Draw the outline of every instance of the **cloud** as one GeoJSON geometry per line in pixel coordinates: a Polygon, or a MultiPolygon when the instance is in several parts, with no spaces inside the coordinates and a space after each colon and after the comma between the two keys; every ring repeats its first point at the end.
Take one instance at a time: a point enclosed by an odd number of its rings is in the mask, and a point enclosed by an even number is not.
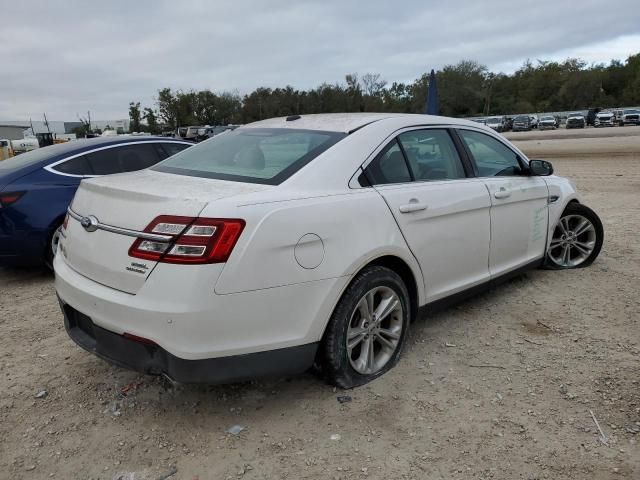
{"type": "Polygon", "coordinates": [[[80,1],[65,2],[65,7],[46,1],[5,2],[0,39],[0,119],[28,119],[46,112],[51,119],[71,120],[91,109],[93,119],[126,118],[129,101],[141,101],[143,105],[152,105],[157,90],[163,87],[226,90],[246,93],[259,86],[292,86],[305,89],[327,82],[342,81],[347,72],[378,72],[388,81],[412,81],[422,73],[465,58],[474,59],[498,71],[514,71],[526,59],[560,59],[578,56],[589,62],[607,62],[612,58],[623,59],[638,50],[640,15],[636,0],[618,0],[614,7],[602,1],[562,2],[543,0],[534,3],[506,1],[480,2],[473,0],[452,2],[412,0],[392,3],[381,0],[363,2],[330,0],[318,1],[166,1],[128,2],[113,0],[98,5],[80,1]]]}

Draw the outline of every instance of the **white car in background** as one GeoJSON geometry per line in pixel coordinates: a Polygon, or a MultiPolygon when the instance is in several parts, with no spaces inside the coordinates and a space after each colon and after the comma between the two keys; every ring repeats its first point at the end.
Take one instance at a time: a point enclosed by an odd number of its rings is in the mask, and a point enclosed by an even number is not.
{"type": "Polygon", "coordinates": [[[538,125],[538,129],[541,130],[550,129],[554,130],[556,129],[558,124],[556,119],[554,116],[548,115],[550,116],[544,116],[540,117],[538,125]]]}
{"type": "Polygon", "coordinates": [[[474,122],[436,116],[362,113],[295,116],[260,121],[205,141],[141,172],[83,181],[69,210],[55,262],[56,286],[69,335],[83,348],[115,364],[151,374],[162,374],[180,382],[217,383],[266,375],[300,373],[316,363],[330,383],[347,388],[367,383],[395,365],[406,341],[409,325],[421,310],[498,282],[526,269],[541,266],[560,269],[588,266],[599,255],[604,234],[598,215],[581,203],[570,180],[553,175],[551,163],[529,159],[499,134],[474,122]]]}
{"type": "Polygon", "coordinates": [[[606,111],[602,111],[597,113],[594,121],[594,126],[597,127],[615,126],[615,117],[613,112],[606,111]]]}

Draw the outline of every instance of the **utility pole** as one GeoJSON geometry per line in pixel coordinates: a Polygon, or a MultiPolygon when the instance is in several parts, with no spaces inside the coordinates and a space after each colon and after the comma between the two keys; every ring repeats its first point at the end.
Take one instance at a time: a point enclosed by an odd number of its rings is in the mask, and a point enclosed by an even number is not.
{"type": "MultiPolygon", "coordinates": [[[[50,130],[48,121],[46,115],[46,113],[43,113],[44,119],[44,123],[47,128],[48,133],[51,133],[50,130]]],[[[35,135],[35,132],[34,133],[35,135]]]]}
{"type": "Polygon", "coordinates": [[[91,127],[91,122],[90,111],[87,112],[88,116],[89,130],[90,134],[92,130],[91,127]]]}

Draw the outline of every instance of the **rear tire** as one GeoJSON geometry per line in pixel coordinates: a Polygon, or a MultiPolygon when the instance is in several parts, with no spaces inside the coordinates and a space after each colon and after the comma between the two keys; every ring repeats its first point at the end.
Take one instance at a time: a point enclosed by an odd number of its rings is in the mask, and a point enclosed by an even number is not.
{"type": "Polygon", "coordinates": [[[570,203],[565,209],[555,227],[550,244],[547,250],[545,267],[551,269],[583,268],[592,264],[599,254],[603,245],[604,233],[602,222],[596,213],[584,205],[577,203],[570,203]]]}
{"type": "Polygon", "coordinates": [[[346,389],[365,384],[380,376],[393,367],[398,361],[405,342],[410,321],[411,304],[407,288],[400,276],[390,269],[379,266],[369,266],[359,273],[340,299],[331,317],[319,352],[322,371],[327,381],[336,386],[346,389]]]}
{"type": "Polygon", "coordinates": [[[59,223],[54,229],[48,240],[45,253],[45,264],[47,268],[53,271],[53,263],[58,246],[59,240],[61,233],[62,227],[62,223],[59,223]]]}

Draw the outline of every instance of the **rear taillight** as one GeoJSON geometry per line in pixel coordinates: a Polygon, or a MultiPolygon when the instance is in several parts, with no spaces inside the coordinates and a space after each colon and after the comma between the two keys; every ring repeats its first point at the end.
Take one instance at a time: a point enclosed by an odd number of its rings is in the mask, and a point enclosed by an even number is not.
{"type": "Polygon", "coordinates": [[[21,192],[12,192],[0,193],[0,207],[5,207],[10,205],[14,203],[22,197],[26,193],[23,191],[21,192]]]}
{"type": "Polygon", "coordinates": [[[137,238],[129,250],[129,255],[136,258],[168,263],[189,264],[221,263],[227,261],[245,225],[244,219],[225,219],[199,218],[163,215],[156,218],[145,228],[144,233],[167,236],[168,240],[159,240],[147,238],[137,238]]]}

